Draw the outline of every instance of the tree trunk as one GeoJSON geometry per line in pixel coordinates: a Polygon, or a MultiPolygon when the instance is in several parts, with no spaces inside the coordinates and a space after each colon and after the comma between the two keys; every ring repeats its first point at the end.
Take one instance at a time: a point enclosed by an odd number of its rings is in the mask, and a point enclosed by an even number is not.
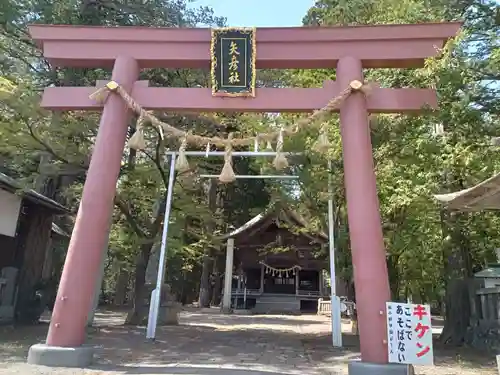
{"type": "Polygon", "coordinates": [[[212,261],[210,248],[204,250],[202,272],[200,282],[199,303],[199,307],[210,307],[210,279],[211,263],[212,261]]]}
{"type": "Polygon", "coordinates": [[[446,291],[445,302],[446,307],[445,312],[445,324],[439,340],[445,344],[456,346],[463,344],[465,340],[469,326],[471,314],[471,310],[469,294],[469,285],[467,281],[462,279],[455,279],[448,282],[448,287],[446,291]]]}
{"type": "MultiPolygon", "coordinates": [[[[199,307],[209,307],[211,298],[210,287],[210,276],[212,267],[213,255],[212,246],[208,246],[204,249],[202,272],[200,282],[199,303],[199,307]]],[[[215,214],[217,206],[217,184],[214,179],[210,179],[209,181],[207,198],[210,211],[215,214]]],[[[215,228],[215,221],[210,219],[207,225],[207,233],[213,234],[215,228]]]]}
{"type": "Polygon", "coordinates": [[[471,316],[471,309],[469,297],[469,286],[468,281],[474,272],[471,267],[470,250],[470,245],[468,237],[463,232],[462,228],[467,227],[466,223],[461,221],[467,217],[464,214],[454,213],[453,214],[443,211],[441,213],[441,223],[443,230],[443,238],[445,238],[445,247],[443,251],[445,270],[444,278],[446,282],[445,307],[445,323],[439,340],[443,343],[453,345],[460,345],[464,343],[466,338],[471,316]]]}
{"type": "Polygon", "coordinates": [[[42,280],[43,266],[50,241],[52,218],[51,212],[40,206],[32,204],[28,204],[23,207],[24,213],[21,218],[20,232],[18,236],[19,242],[17,247],[16,262],[19,268],[18,284],[18,298],[16,306],[16,319],[21,323],[34,323],[38,321],[40,315],[46,306],[40,306],[45,302],[35,299],[35,289],[39,288],[44,289],[39,285],[42,280]]]}
{"type": "Polygon", "coordinates": [[[355,281],[351,280],[347,283],[346,282],[347,288],[347,299],[350,301],[356,302],[356,296],[354,282],[355,281]]]}
{"type": "Polygon", "coordinates": [[[211,304],[212,306],[216,306],[220,305],[221,300],[222,288],[222,281],[221,277],[222,273],[220,269],[220,265],[225,263],[221,262],[221,257],[216,257],[214,261],[214,266],[212,275],[213,279],[212,297],[211,304]]]}
{"type": "Polygon", "coordinates": [[[113,303],[116,306],[121,306],[125,304],[126,296],[128,291],[129,279],[130,274],[125,268],[121,268],[118,274],[116,284],[115,291],[115,295],[113,303]]]}
{"type": "Polygon", "coordinates": [[[139,325],[143,320],[142,312],[147,298],[150,298],[143,293],[145,292],[146,271],[152,247],[152,244],[145,244],[141,246],[139,254],[137,255],[135,269],[134,291],[133,300],[133,307],[126,318],[125,325],[139,325]]]}
{"type": "Polygon", "coordinates": [[[393,301],[399,301],[400,295],[400,277],[399,273],[398,264],[399,256],[392,255],[387,258],[387,263],[389,276],[389,280],[392,298],[390,299],[393,301]]]}
{"type": "Polygon", "coordinates": [[[52,157],[49,153],[43,152],[40,156],[38,172],[39,172],[34,182],[36,191],[52,199],[56,198],[58,184],[57,183],[56,178],[47,174],[46,170],[50,165],[52,157]]]}
{"type": "Polygon", "coordinates": [[[213,290],[212,303],[213,306],[219,306],[221,302],[222,288],[222,278],[220,273],[218,273],[215,277],[215,282],[213,290]]]}

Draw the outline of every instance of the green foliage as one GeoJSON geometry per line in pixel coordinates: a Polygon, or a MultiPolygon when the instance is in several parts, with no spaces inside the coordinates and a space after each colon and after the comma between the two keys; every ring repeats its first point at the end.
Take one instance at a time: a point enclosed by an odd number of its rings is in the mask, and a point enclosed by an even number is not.
{"type": "MultiPolygon", "coordinates": [[[[309,11],[303,22],[310,25],[354,25],[378,23],[402,23],[431,22],[466,18],[464,30],[461,36],[448,44],[441,57],[428,61],[425,69],[411,70],[371,70],[366,72],[366,80],[379,82],[383,87],[437,87],[440,109],[420,116],[382,115],[371,117],[372,138],[380,202],[392,289],[395,298],[411,297],[415,300],[440,301],[447,281],[454,272],[444,267],[464,247],[473,262],[459,262],[458,273],[468,274],[481,268],[485,262],[494,260],[493,251],[499,240],[497,215],[489,213],[464,214],[451,223],[432,199],[433,194],[463,189],[485,179],[498,170],[497,149],[489,146],[490,138],[499,133],[498,56],[499,24],[495,17],[500,7],[493,2],[452,2],[408,0],[358,1],[319,0],[309,11]],[[445,129],[444,135],[433,134],[437,124],[445,129]],[[458,224],[461,228],[461,236],[454,235],[458,224]]],[[[336,204],[335,227],[339,272],[345,276],[351,273],[342,166],[341,144],[338,119],[335,115],[329,122],[329,134],[332,145],[326,157],[311,153],[298,168],[301,176],[300,197],[302,207],[326,225],[325,217],[328,181],[329,175],[333,183],[333,199],[336,204]],[[331,159],[333,166],[330,174],[325,159],[331,159]]],[[[287,73],[286,80],[290,85],[310,87],[319,86],[336,75],[333,70],[302,71],[287,73]]],[[[303,137],[293,140],[294,147],[309,149],[316,136],[313,132],[304,132],[303,137]]]]}
{"type": "MultiPolygon", "coordinates": [[[[2,76],[0,83],[0,155],[2,159],[2,170],[23,180],[29,188],[39,175],[56,182],[59,190],[64,190],[61,201],[76,212],[97,131],[99,114],[77,112],[52,114],[39,109],[41,88],[52,85],[94,86],[96,80],[109,78],[110,72],[102,69],[79,69],[53,68],[40,57],[40,52],[30,39],[26,27],[28,23],[121,26],[143,25],[154,26],[191,27],[199,25],[224,26],[225,18],[216,16],[209,7],[194,7],[186,0],[154,0],[141,5],[119,0],[110,1],[35,0],[31,1],[7,1],[2,7],[0,40],[2,76]],[[49,163],[39,167],[42,155],[49,155],[49,163]]],[[[177,176],[169,225],[169,274],[167,281],[185,280],[186,273],[198,272],[206,247],[220,247],[214,236],[247,222],[256,211],[261,211],[270,200],[261,181],[241,181],[217,188],[218,203],[215,212],[208,208],[206,182],[177,176]]],[[[124,268],[134,272],[134,267],[144,267],[143,248],[151,248],[160,242],[169,172],[164,162],[164,148],[177,149],[180,145],[174,140],[166,140],[164,144],[156,144],[156,134],[147,131],[150,147],[143,153],[125,152],[118,184],[108,258],[108,263],[115,265],[107,269],[108,277],[115,277],[117,269],[124,268]]],[[[250,118],[238,115],[222,116],[158,115],[176,127],[211,136],[224,131],[227,125],[246,131],[250,118]]],[[[142,72],[142,79],[147,79],[154,86],[190,87],[208,85],[207,71],[189,70],[148,69],[142,72]]],[[[218,174],[222,166],[222,159],[199,158],[191,161],[199,173],[218,174]]],[[[245,174],[257,173],[249,160],[237,159],[234,166],[238,173],[245,174]]]]}

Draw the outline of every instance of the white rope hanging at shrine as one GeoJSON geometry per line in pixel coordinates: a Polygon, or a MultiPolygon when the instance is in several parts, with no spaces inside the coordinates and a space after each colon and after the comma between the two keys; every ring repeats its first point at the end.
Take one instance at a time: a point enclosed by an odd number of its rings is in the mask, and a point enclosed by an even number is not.
{"type": "Polygon", "coordinates": [[[264,265],[266,274],[270,274],[274,276],[282,277],[284,275],[288,278],[291,274],[295,275],[298,270],[301,270],[301,267],[298,265],[288,268],[276,268],[268,265],[262,261],[261,260],[260,264],[264,265]]]}

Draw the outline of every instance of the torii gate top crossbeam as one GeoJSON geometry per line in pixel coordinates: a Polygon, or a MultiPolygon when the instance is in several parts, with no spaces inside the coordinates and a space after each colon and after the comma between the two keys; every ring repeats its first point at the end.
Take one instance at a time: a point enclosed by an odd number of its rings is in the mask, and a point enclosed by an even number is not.
{"type": "MultiPolygon", "coordinates": [[[[426,58],[436,56],[446,40],[456,35],[462,23],[455,23],[429,23],[423,24],[331,27],[256,28],[257,49],[256,65],[258,69],[333,68],[341,57],[350,56],[362,61],[364,68],[405,68],[422,66],[426,58]]],[[[44,57],[57,66],[88,67],[111,67],[118,56],[129,56],[138,61],[141,68],[208,68],[210,64],[210,49],[211,33],[209,28],[161,28],[139,27],[99,27],[55,25],[30,25],[29,30],[32,37],[43,50],[44,57]]]]}

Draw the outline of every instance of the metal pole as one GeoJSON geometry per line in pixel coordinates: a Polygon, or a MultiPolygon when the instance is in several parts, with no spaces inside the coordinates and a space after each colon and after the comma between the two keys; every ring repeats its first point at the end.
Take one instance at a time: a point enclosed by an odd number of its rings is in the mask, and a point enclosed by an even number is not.
{"type": "Polygon", "coordinates": [[[329,193],[328,206],[328,216],[329,238],[329,256],[330,260],[331,292],[331,311],[332,333],[332,343],[334,347],[342,347],[341,317],[340,300],[336,293],[336,282],[335,259],[335,249],[334,226],[334,216],[333,193],[331,171],[332,164],[330,160],[328,163],[328,189],[329,193]]]}
{"type": "MultiPolygon", "coordinates": [[[[299,176],[287,175],[235,175],[236,179],[295,179],[299,179],[299,176]]],[[[215,175],[203,174],[198,177],[202,178],[219,178],[219,175],[215,175]]]]}
{"type": "MultiPolygon", "coordinates": [[[[236,157],[254,156],[259,157],[259,156],[264,157],[273,157],[277,155],[277,152],[265,151],[260,152],[250,151],[235,151],[231,153],[231,156],[236,157]]],[[[222,157],[227,153],[224,151],[212,151],[208,152],[200,151],[186,151],[183,153],[187,156],[202,156],[206,157],[213,156],[218,156],[222,157]]],[[[281,153],[286,156],[301,155],[301,153],[286,152],[281,153]]],[[[174,151],[166,151],[165,154],[170,155],[177,153],[174,151]]]]}
{"type": "Polygon", "coordinates": [[[170,216],[175,176],[175,165],[176,153],[170,153],[171,159],[168,185],[167,190],[166,203],[165,207],[163,229],[161,243],[161,248],[158,269],[156,288],[152,291],[151,296],[146,338],[154,340],[155,338],[156,330],[160,306],[161,300],[161,288],[162,288],[166,257],[169,220],[170,216]]]}

